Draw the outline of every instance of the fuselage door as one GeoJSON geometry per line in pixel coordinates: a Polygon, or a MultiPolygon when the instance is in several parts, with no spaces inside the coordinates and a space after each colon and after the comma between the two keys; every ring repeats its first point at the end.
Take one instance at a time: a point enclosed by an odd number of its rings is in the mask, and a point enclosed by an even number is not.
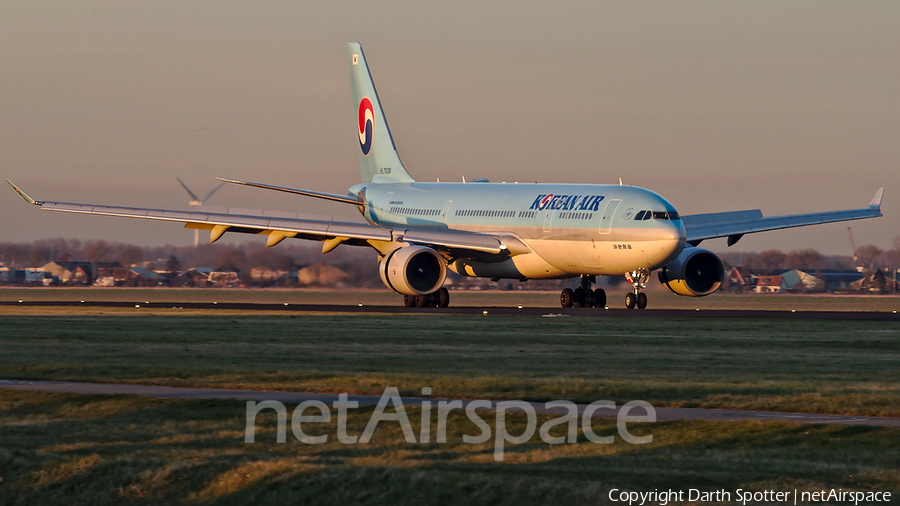
{"type": "Polygon", "coordinates": [[[382,201],[379,209],[373,210],[373,214],[377,214],[381,220],[385,219],[388,212],[391,197],[393,196],[393,192],[388,192],[385,196],[382,201]]]}
{"type": "Polygon", "coordinates": [[[599,227],[599,234],[609,234],[611,231],[611,224],[616,211],[621,202],[619,199],[613,199],[608,202],[603,211],[599,227]]]}
{"type": "Polygon", "coordinates": [[[553,213],[554,211],[550,210],[548,205],[548,209],[545,212],[543,223],[543,230],[545,234],[549,234],[551,232],[553,213]]]}
{"type": "Polygon", "coordinates": [[[452,200],[448,200],[442,212],[442,222],[446,224],[447,220],[447,217],[451,206],[453,202],[452,200]]]}
{"type": "Polygon", "coordinates": [[[388,212],[390,200],[393,194],[393,192],[388,192],[385,196],[382,201],[380,207],[382,212],[388,212]]]}

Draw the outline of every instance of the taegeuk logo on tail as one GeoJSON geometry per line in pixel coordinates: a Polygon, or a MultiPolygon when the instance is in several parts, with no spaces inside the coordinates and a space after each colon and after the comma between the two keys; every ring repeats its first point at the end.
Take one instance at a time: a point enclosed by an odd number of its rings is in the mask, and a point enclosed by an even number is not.
{"type": "Polygon", "coordinates": [[[374,109],[369,97],[363,97],[360,101],[358,111],[358,120],[360,147],[363,155],[367,156],[371,150],[373,138],[374,118],[374,109]]]}

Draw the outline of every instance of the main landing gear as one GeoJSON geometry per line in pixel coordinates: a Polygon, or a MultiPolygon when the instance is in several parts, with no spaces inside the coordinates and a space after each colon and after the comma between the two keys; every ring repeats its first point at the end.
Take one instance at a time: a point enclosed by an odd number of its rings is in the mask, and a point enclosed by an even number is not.
{"type": "Polygon", "coordinates": [[[422,295],[404,295],[404,305],[409,308],[416,307],[420,308],[431,307],[435,307],[444,308],[449,306],[450,296],[448,289],[443,286],[436,291],[430,294],[422,295]]]}
{"type": "Polygon", "coordinates": [[[646,288],[650,277],[650,273],[648,269],[644,268],[640,268],[625,274],[626,279],[633,284],[633,292],[625,295],[625,304],[627,309],[646,309],[648,301],[647,295],[640,291],[646,288]]]}
{"type": "MultiPolygon", "coordinates": [[[[574,290],[567,288],[560,293],[560,303],[563,308],[582,307],[605,307],[607,301],[606,292],[602,289],[592,290],[591,286],[596,282],[596,275],[581,275],[581,287],[574,290]]],[[[625,304],[627,309],[646,309],[648,302],[647,295],[640,290],[646,289],[650,276],[650,271],[644,267],[624,274],[626,278],[632,285],[634,291],[625,295],[625,304]]]]}
{"type": "Polygon", "coordinates": [[[560,297],[560,303],[563,308],[580,307],[596,307],[601,308],[606,306],[606,292],[602,289],[598,289],[592,290],[592,286],[596,281],[596,276],[592,275],[581,275],[581,286],[574,290],[567,288],[562,291],[560,297]]]}

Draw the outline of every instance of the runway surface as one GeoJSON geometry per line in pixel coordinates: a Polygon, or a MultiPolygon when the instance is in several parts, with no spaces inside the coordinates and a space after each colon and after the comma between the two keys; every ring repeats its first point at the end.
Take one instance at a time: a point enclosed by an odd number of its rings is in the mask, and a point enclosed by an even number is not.
{"type": "MultiPolygon", "coordinates": [[[[160,398],[195,399],[227,399],[243,401],[259,401],[272,400],[287,403],[298,403],[308,400],[319,400],[328,404],[338,400],[338,394],[305,392],[232,390],[222,389],[186,388],[143,385],[13,380],[0,380],[0,388],[5,389],[97,395],[136,395],[160,398]]],[[[781,412],[655,407],[657,421],[691,420],[783,422],[882,427],[900,427],[900,418],[794,413],[781,412]]],[[[347,401],[357,401],[361,407],[376,405],[381,396],[348,395],[347,401]]],[[[425,400],[431,400],[435,407],[437,401],[451,399],[415,397],[401,397],[403,405],[408,407],[418,405],[425,400]]],[[[593,413],[593,418],[615,418],[621,406],[614,409],[598,409],[593,413]]],[[[565,414],[564,410],[557,408],[546,409],[543,403],[530,403],[537,413],[552,413],[565,414]]],[[[642,408],[633,408],[628,416],[640,416],[646,414],[642,408]]],[[[577,405],[580,416],[588,405],[577,405]]],[[[463,407],[474,400],[463,400],[463,407]]]]}
{"type": "Polygon", "coordinates": [[[299,304],[180,302],[161,302],[85,301],[0,301],[0,306],[13,307],[91,307],[147,309],[180,309],[203,310],[276,311],[290,313],[357,313],[380,314],[439,314],[488,315],[524,315],[554,317],[630,317],[653,318],[738,318],[761,319],[793,319],[879,321],[900,321],[900,314],[890,311],[795,311],[790,309],[780,310],[658,309],[630,310],[623,308],[574,308],[568,309],[540,307],[489,307],[483,306],[436,308],[407,308],[403,306],[299,304]]]}

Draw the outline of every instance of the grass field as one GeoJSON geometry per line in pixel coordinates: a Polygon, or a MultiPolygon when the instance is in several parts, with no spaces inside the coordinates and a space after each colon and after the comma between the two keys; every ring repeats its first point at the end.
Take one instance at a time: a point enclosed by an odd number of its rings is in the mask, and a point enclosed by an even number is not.
{"type": "Polygon", "coordinates": [[[396,386],[409,395],[429,385],[437,396],[535,400],[568,399],[583,402],[645,400],[659,406],[726,408],[887,416],[900,416],[900,323],[800,320],[633,319],[629,318],[583,319],[522,316],[338,315],[219,316],[0,316],[0,378],[125,382],[188,386],[380,394],[386,386],[396,386]]]}
{"type": "MultiPolygon", "coordinates": [[[[0,378],[73,380],[195,386],[380,394],[386,386],[397,386],[403,394],[417,394],[423,386],[433,387],[433,396],[530,400],[569,399],[582,402],[646,400],[657,406],[692,406],[891,416],[900,415],[900,322],[793,320],[751,320],[412,315],[199,314],[187,315],[122,309],[104,314],[0,315],[0,378]]],[[[344,445],[334,441],[335,424],[320,426],[319,433],[332,435],[326,445],[303,445],[289,435],[287,444],[274,444],[275,418],[270,414],[259,415],[256,444],[243,444],[245,407],[241,402],[169,400],[116,396],[86,396],[0,390],[0,504],[466,504],[608,504],[609,489],[794,490],[826,489],[900,491],[900,429],[745,422],[659,422],[636,428],[635,434],[653,434],[652,444],[592,444],[579,435],[579,443],[549,446],[536,437],[521,446],[508,446],[503,463],[493,462],[491,442],[479,445],[462,444],[462,435],[479,432],[461,413],[450,414],[448,444],[406,444],[396,423],[381,424],[369,445],[344,445]]],[[[349,433],[360,434],[373,408],[351,410],[349,433]]],[[[615,434],[615,420],[596,420],[598,435],[615,434]]],[[[513,414],[506,424],[514,435],[524,422],[524,416],[513,414]]],[[[418,426],[419,411],[407,408],[414,426],[418,426]]]]}
{"type": "MultiPolygon", "coordinates": [[[[652,433],[654,442],[643,445],[590,443],[580,435],[578,444],[548,445],[536,438],[520,446],[507,446],[504,463],[493,462],[491,442],[474,446],[462,443],[462,435],[479,433],[463,414],[450,414],[447,444],[407,444],[396,423],[381,423],[369,444],[345,445],[336,442],[334,421],[307,431],[330,436],[324,445],[306,445],[289,437],[287,443],[275,444],[275,417],[259,415],[255,444],[244,444],[244,404],[232,401],[163,400],[131,397],[99,397],[0,390],[0,503],[14,505],[49,504],[465,504],[608,504],[609,489],[641,490],[697,488],[701,490],[817,490],[824,489],[900,491],[900,429],[741,422],[659,422],[633,431],[641,435],[652,433]]],[[[348,417],[348,434],[360,434],[373,408],[360,408],[348,417]]],[[[600,435],[615,434],[615,421],[595,420],[593,429],[600,435]]],[[[524,423],[523,415],[511,415],[506,424],[515,435],[524,423]]],[[[417,427],[421,413],[409,409],[410,420],[417,427]]]]}
{"type": "MultiPolygon", "coordinates": [[[[138,303],[151,302],[238,302],[355,305],[402,305],[402,297],[387,290],[374,290],[240,289],[104,288],[26,288],[4,287],[0,289],[0,301],[16,301],[20,299],[31,301],[124,301],[138,303]]],[[[704,298],[679,297],[666,291],[654,281],[648,290],[651,308],[692,309],[738,309],[820,311],[900,311],[900,295],[857,295],[751,294],[718,293],[704,298]]],[[[514,307],[520,304],[529,307],[559,308],[558,292],[526,291],[451,291],[452,306],[514,307]]],[[[624,307],[624,296],[628,288],[623,285],[617,289],[608,291],[608,306],[613,307],[624,307]]],[[[0,307],[0,314],[9,314],[17,310],[0,307]]]]}

